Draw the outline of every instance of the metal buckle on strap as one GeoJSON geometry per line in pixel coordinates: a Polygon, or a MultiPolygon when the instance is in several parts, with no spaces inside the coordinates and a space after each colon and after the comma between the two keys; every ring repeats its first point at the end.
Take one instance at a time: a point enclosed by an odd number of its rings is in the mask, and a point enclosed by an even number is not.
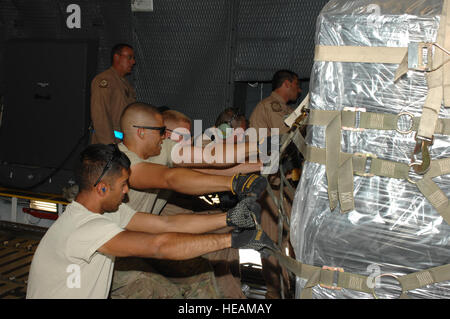
{"type": "Polygon", "coordinates": [[[430,158],[429,151],[428,147],[433,145],[434,139],[434,135],[431,139],[426,137],[416,135],[416,145],[414,149],[413,153],[411,157],[411,162],[410,166],[413,166],[414,170],[417,174],[423,175],[429,170],[430,166],[430,158]],[[416,155],[422,153],[422,161],[416,161],[416,155]]]}
{"type": "Polygon", "coordinates": [[[379,288],[377,282],[382,283],[376,279],[383,277],[390,277],[396,279],[400,286],[401,288],[402,286],[402,285],[399,279],[395,274],[389,273],[384,273],[386,274],[381,274],[377,275],[374,279],[374,284],[372,289],[372,293],[375,299],[379,299],[378,295],[376,293],[375,288],[379,288]]]}
{"type": "MultiPolygon", "coordinates": [[[[417,182],[417,180],[413,180],[410,175],[411,171],[411,170],[408,171],[408,176],[406,177],[407,181],[411,183],[412,184],[416,184],[417,182]]],[[[410,169],[412,166],[414,168],[421,165],[421,163],[411,163],[408,165],[410,169]]],[[[418,180],[420,180],[419,178],[418,180]]]]}
{"type": "Polygon", "coordinates": [[[432,70],[433,43],[417,42],[409,42],[408,45],[408,69],[413,70],[424,71],[428,71],[432,70]]]}
{"type": "Polygon", "coordinates": [[[346,111],[355,112],[355,127],[342,127],[343,130],[347,130],[360,132],[365,130],[364,128],[360,128],[359,126],[360,120],[360,112],[366,112],[366,108],[358,107],[345,107],[344,106],[343,111],[346,111]]]}
{"type": "Polygon", "coordinates": [[[306,118],[309,116],[310,111],[311,110],[307,108],[303,108],[301,111],[301,113],[297,118],[293,124],[294,125],[297,127],[300,127],[304,125],[305,123],[306,118]]]}
{"type": "MultiPolygon", "coordinates": [[[[362,153],[356,152],[358,153],[354,153],[354,156],[359,157],[366,158],[366,162],[364,163],[367,163],[367,159],[371,158],[370,159],[376,158],[378,157],[374,154],[370,153],[362,153]]],[[[371,173],[366,173],[354,172],[355,175],[367,177],[372,177],[375,175],[371,173]]]]}
{"type": "Polygon", "coordinates": [[[402,112],[396,115],[398,116],[396,117],[397,121],[396,127],[396,131],[402,134],[408,134],[411,132],[412,132],[414,125],[414,116],[412,113],[408,112],[402,112]],[[411,126],[406,130],[401,130],[399,127],[399,120],[401,116],[408,116],[411,122],[411,126]]]}
{"type": "Polygon", "coordinates": [[[341,290],[342,288],[337,286],[338,278],[337,279],[338,273],[339,272],[344,272],[344,269],[339,267],[322,266],[322,270],[328,270],[336,272],[334,274],[333,286],[322,285],[324,284],[319,284],[321,287],[333,290],[341,290]]]}

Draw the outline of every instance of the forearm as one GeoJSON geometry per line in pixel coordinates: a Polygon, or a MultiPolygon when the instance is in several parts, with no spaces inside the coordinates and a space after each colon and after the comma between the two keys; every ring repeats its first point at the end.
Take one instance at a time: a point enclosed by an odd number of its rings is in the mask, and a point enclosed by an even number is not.
{"type": "Polygon", "coordinates": [[[184,194],[195,195],[207,194],[216,192],[231,191],[231,177],[227,176],[218,176],[200,173],[191,169],[175,168],[167,171],[166,180],[168,189],[171,189],[184,194]]]}
{"type": "Polygon", "coordinates": [[[125,257],[129,256],[151,258],[177,260],[182,260],[194,258],[205,254],[211,252],[231,247],[231,233],[221,234],[205,234],[167,233],[154,235],[140,232],[125,231],[118,234],[98,249],[99,252],[118,257],[125,257]]]}
{"type": "Polygon", "coordinates": [[[168,228],[168,232],[177,232],[198,234],[213,231],[227,226],[226,219],[226,213],[220,213],[216,214],[209,214],[207,215],[203,214],[199,215],[197,214],[181,214],[177,215],[167,216],[169,226],[168,228]]]}
{"type": "Polygon", "coordinates": [[[203,162],[210,163],[218,164],[225,163],[242,163],[246,161],[246,159],[252,159],[256,161],[258,152],[257,143],[244,142],[246,143],[213,143],[209,144],[204,148],[203,153],[203,162]]]}
{"type": "Polygon", "coordinates": [[[226,219],[226,213],[212,214],[207,215],[203,214],[200,215],[196,214],[183,214],[168,216],[156,216],[151,214],[138,212],[133,217],[125,229],[132,231],[150,233],[154,234],[170,232],[187,233],[204,233],[223,228],[227,226],[226,219]]]}
{"type": "Polygon", "coordinates": [[[167,234],[162,234],[158,240],[158,249],[155,254],[154,258],[176,260],[182,260],[194,258],[211,252],[231,247],[231,233],[221,234],[203,234],[199,235],[179,233],[165,233],[167,234]]]}
{"type": "Polygon", "coordinates": [[[250,173],[257,172],[261,171],[262,163],[258,161],[257,163],[244,163],[236,165],[230,168],[225,168],[221,169],[215,168],[209,168],[193,169],[196,171],[206,174],[217,175],[228,176],[232,176],[239,173],[245,174],[250,173]]]}
{"type": "Polygon", "coordinates": [[[216,143],[212,142],[204,147],[200,147],[188,145],[178,145],[173,148],[172,153],[175,157],[174,163],[179,166],[183,166],[185,167],[190,165],[197,166],[208,164],[217,167],[225,167],[235,163],[242,163],[249,159],[253,162],[256,162],[258,153],[257,143],[248,143],[250,142],[242,143],[216,143]]]}

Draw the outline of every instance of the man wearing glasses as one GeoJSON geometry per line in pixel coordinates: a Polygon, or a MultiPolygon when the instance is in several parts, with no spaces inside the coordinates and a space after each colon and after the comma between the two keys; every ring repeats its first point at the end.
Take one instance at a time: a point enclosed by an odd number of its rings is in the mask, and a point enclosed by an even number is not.
{"type": "MultiPolygon", "coordinates": [[[[245,298],[239,274],[239,252],[233,249],[224,249],[187,262],[159,261],[152,261],[152,266],[157,269],[159,273],[171,275],[176,272],[180,277],[176,279],[181,284],[187,281],[197,283],[204,286],[209,279],[205,278],[207,271],[203,272],[194,279],[187,269],[194,269],[205,263],[205,258],[208,260],[214,270],[214,276],[211,272],[211,277],[215,277],[217,284],[217,293],[224,298],[239,299],[245,298]]],[[[169,109],[161,112],[166,130],[166,138],[163,142],[161,152],[158,156],[149,158],[150,161],[163,165],[172,166],[169,156],[164,154],[170,154],[171,149],[169,145],[175,145],[175,143],[181,143],[186,146],[191,144],[191,119],[184,114],[175,110],[169,109]]],[[[211,208],[209,211],[195,212],[191,209],[192,205],[188,198],[170,190],[159,190],[153,208],[152,213],[164,216],[180,214],[208,214],[221,212],[222,210],[218,208],[211,208]],[[183,200],[180,204],[180,196],[183,200]]],[[[205,174],[232,176],[238,172],[245,173],[258,172],[261,168],[261,163],[250,164],[248,163],[242,163],[232,167],[219,169],[215,168],[208,168],[193,169],[205,174]]],[[[223,229],[218,232],[225,232],[227,229],[223,229]]],[[[208,264],[207,268],[211,268],[208,264]]]]}
{"type": "Polygon", "coordinates": [[[178,111],[169,109],[164,111],[161,113],[163,117],[163,122],[166,127],[166,138],[172,140],[176,142],[182,142],[187,144],[191,144],[191,122],[192,122],[190,118],[184,114],[178,111]]]}
{"type": "Polygon", "coordinates": [[[80,189],[75,201],[68,205],[65,211],[49,229],[41,240],[33,258],[30,270],[27,289],[27,298],[108,298],[113,272],[115,256],[136,256],[150,258],[181,260],[192,258],[213,251],[229,247],[237,248],[274,249],[273,244],[256,224],[260,218],[259,213],[260,208],[253,198],[249,197],[242,200],[239,205],[225,213],[214,215],[180,215],[169,217],[163,217],[137,212],[122,202],[129,190],[130,162],[126,155],[119,151],[116,145],[106,145],[98,144],[88,146],[82,153],[76,176],[80,189]],[[202,234],[226,226],[236,227],[234,233],[218,234],[202,234]]]}
{"type": "MultiPolygon", "coordinates": [[[[175,142],[164,138],[165,125],[162,116],[155,107],[139,102],[130,105],[124,110],[121,120],[121,126],[124,136],[123,143],[119,144],[119,149],[127,155],[131,162],[129,205],[137,211],[159,214],[166,201],[158,197],[161,189],[169,189],[181,193],[192,195],[208,194],[227,191],[240,192],[242,188],[255,187],[263,191],[266,185],[265,179],[257,175],[246,175],[224,176],[204,174],[191,169],[175,168],[170,168],[172,165],[171,150],[175,142]],[[157,180],[160,185],[154,185],[157,180]],[[239,183],[242,187],[235,187],[239,183]],[[159,174],[160,178],[154,178],[159,174]]],[[[114,276],[112,298],[123,298],[136,297],[135,293],[129,291],[128,286],[135,281],[131,280],[135,274],[129,267],[131,260],[118,260],[117,269],[114,276]]],[[[156,292],[150,297],[154,298],[166,292],[162,286],[163,293],[156,292]]],[[[224,165],[218,162],[218,166],[224,165]]]]}
{"type": "Polygon", "coordinates": [[[91,116],[94,130],[92,135],[91,144],[99,143],[106,144],[115,143],[120,141],[117,134],[120,134],[120,117],[125,107],[136,100],[136,91],[126,78],[126,75],[130,74],[136,61],[135,60],[133,48],[127,44],[116,44],[111,51],[111,67],[96,76],[91,83],[91,116]]]}

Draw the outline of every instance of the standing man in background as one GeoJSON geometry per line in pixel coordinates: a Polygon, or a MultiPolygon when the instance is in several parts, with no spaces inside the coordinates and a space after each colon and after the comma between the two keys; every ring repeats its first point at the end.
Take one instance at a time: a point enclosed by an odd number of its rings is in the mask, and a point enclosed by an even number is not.
{"type": "Polygon", "coordinates": [[[121,141],[115,137],[115,131],[120,132],[120,116],[127,105],[136,101],[136,93],[134,88],[125,77],[127,75],[131,73],[135,62],[134,50],[129,44],[116,44],[111,51],[111,67],[96,76],[91,83],[91,117],[94,131],[91,140],[92,144],[100,143],[104,144],[117,143],[121,141]]]}
{"type": "MultiPolygon", "coordinates": [[[[267,128],[269,136],[273,128],[279,128],[279,135],[287,133],[290,128],[284,123],[284,119],[294,110],[287,103],[297,100],[301,91],[299,84],[299,78],[297,74],[289,70],[279,70],[274,75],[272,79],[272,91],[270,96],[260,101],[255,108],[252,113],[249,120],[249,126],[258,129],[263,128],[267,128]]],[[[278,299],[282,297],[281,292],[281,287],[284,287],[283,291],[286,296],[288,294],[289,280],[287,273],[282,269],[275,257],[271,256],[268,258],[261,257],[262,267],[262,273],[267,286],[266,299],[278,299]],[[280,274],[283,274],[283,286],[281,283],[280,274]]],[[[276,242],[278,238],[278,209],[267,191],[261,195],[260,203],[262,208],[261,220],[261,224],[270,238],[276,242]]],[[[279,179],[272,175],[269,180],[274,193],[275,197],[279,198],[280,191],[276,188],[279,187],[279,179]]],[[[291,203],[284,198],[283,203],[287,213],[291,211],[291,203]]],[[[283,234],[283,249],[288,246],[288,239],[283,234]]]]}
{"type": "Polygon", "coordinates": [[[269,134],[271,128],[279,128],[279,135],[286,133],[290,128],[283,122],[286,116],[293,112],[293,109],[287,105],[288,102],[296,100],[301,92],[299,85],[299,78],[297,74],[288,70],[279,70],[274,75],[272,79],[272,91],[270,96],[260,101],[256,106],[249,119],[250,124],[249,126],[257,129],[262,128],[268,128],[269,134]]]}

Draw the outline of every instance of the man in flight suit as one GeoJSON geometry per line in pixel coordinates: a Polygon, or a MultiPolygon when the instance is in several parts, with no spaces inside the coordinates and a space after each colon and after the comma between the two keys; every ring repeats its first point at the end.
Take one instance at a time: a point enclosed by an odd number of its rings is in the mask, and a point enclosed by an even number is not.
{"type": "Polygon", "coordinates": [[[258,128],[268,128],[269,133],[271,128],[279,128],[279,135],[286,133],[290,128],[283,122],[286,116],[293,112],[293,109],[287,105],[288,102],[296,100],[301,92],[299,85],[299,79],[297,74],[288,70],[280,70],[275,73],[272,80],[272,91],[270,96],[260,101],[253,111],[249,119],[250,127],[258,128]]]}
{"type": "MultiPolygon", "coordinates": [[[[277,128],[280,135],[287,133],[290,129],[284,122],[285,117],[289,115],[293,110],[287,103],[296,100],[301,92],[299,85],[299,79],[297,74],[288,70],[279,70],[274,75],[272,79],[272,91],[270,96],[260,101],[255,108],[252,113],[249,120],[250,124],[249,126],[258,129],[267,127],[269,136],[272,132],[272,128],[277,128]]],[[[261,259],[263,268],[262,272],[266,283],[267,290],[266,299],[277,299],[281,297],[280,290],[281,292],[280,274],[282,271],[276,259],[273,256],[261,259]]],[[[261,224],[271,239],[277,242],[278,234],[278,209],[269,194],[266,191],[261,197],[260,201],[262,209],[261,224]]],[[[276,185],[271,182],[275,197],[279,198],[279,192],[276,188],[276,185]]],[[[287,212],[290,212],[291,205],[284,199],[283,203],[287,212]]],[[[287,274],[284,272],[285,288],[285,292],[288,285],[287,274]]],[[[283,248],[287,243],[287,239],[283,237],[283,248]]]]}
{"type": "Polygon", "coordinates": [[[117,44],[112,48],[111,53],[112,63],[111,67],[96,76],[91,83],[91,117],[94,131],[92,135],[91,143],[94,144],[98,143],[107,144],[120,142],[120,140],[115,138],[114,131],[120,132],[120,117],[124,109],[127,105],[136,101],[136,93],[134,88],[125,77],[127,75],[131,73],[135,63],[134,50],[129,44],[117,44]]]}

